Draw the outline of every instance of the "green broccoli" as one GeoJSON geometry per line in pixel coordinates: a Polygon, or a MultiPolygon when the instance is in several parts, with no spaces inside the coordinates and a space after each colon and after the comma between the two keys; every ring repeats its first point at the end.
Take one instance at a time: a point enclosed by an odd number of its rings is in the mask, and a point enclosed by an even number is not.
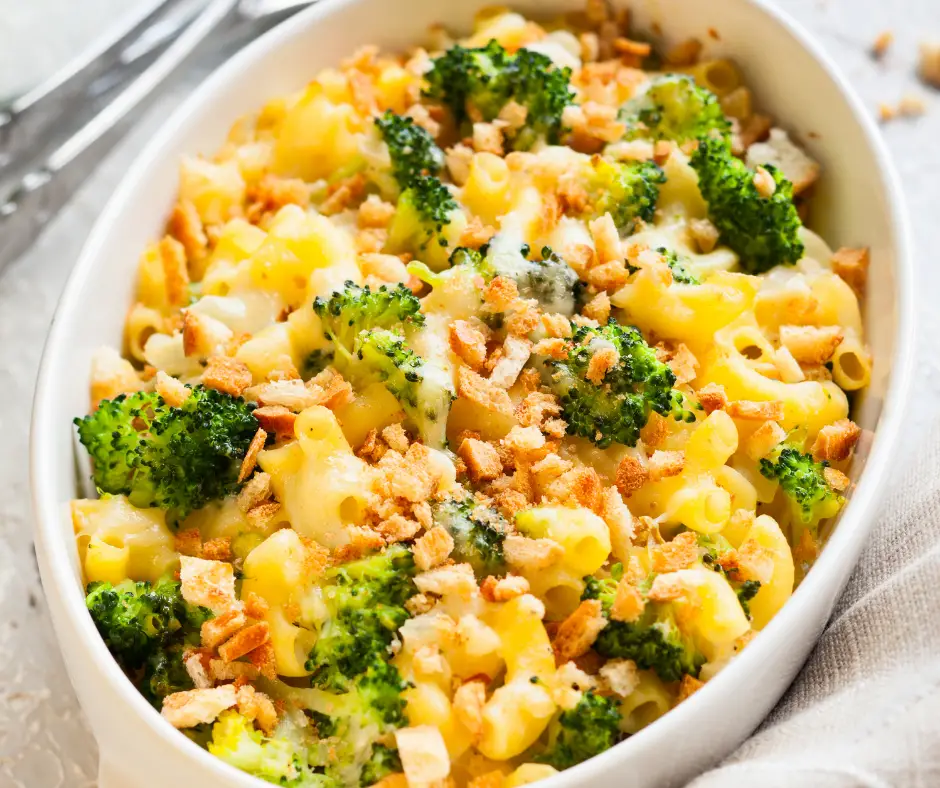
{"type": "Polygon", "coordinates": [[[243,400],[199,385],[180,407],[170,407],[157,393],[139,392],[103,401],[93,414],[75,420],[80,439],[94,462],[94,481],[101,492],[123,494],[138,508],[158,507],[168,510],[174,518],[180,518],[214,500],[223,498],[235,491],[241,462],[258,428],[258,423],[252,414],[253,406],[243,400]]]}
{"type": "Polygon", "coordinates": [[[393,773],[400,773],[404,770],[397,750],[377,743],[372,745],[372,752],[370,757],[363,767],[360,778],[360,785],[365,786],[371,786],[379,782],[385,777],[393,773]]]}
{"type": "Polygon", "coordinates": [[[406,703],[401,693],[408,687],[395,667],[376,654],[372,658],[365,672],[349,681],[346,691],[340,694],[329,694],[325,706],[329,708],[329,713],[315,712],[313,716],[319,737],[327,747],[320,761],[327,776],[346,786],[369,786],[386,774],[401,768],[398,752],[381,743],[389,740],[395,729],[409,724],[405,714],[406,703]]]}
{"type": "Polygon", "coordinates": [[[469,496],[463,500],[448,499],[436,505],[433,514],[435,523],[445,528],[454,539],[454,549],[452,554],[456,561],[469,563],[479,577],[504,574],[506,570],[503,545],[509,526],[500,514],[490,507],[477,503],[469,496]]]}
{"type": "Polygon", "coordinates": [[[708,536],[699,534],[697,538],[700,553],[703,565],[723,574],[735,592],[744,613],[750,620],[750,610],[749,603],[756,595],[762,586],[759,580],[741,580],[736,569],[726,570],[721,564],[721,556],[733,549],[730,543],[721,535],[708,536]]]}
{"type": "Polygon", "coordinates": [[[351,679],[366,672],[376,655],[386,654],[397,630],[409,617],[403,603],[416,592],[412,578],[415,572],[411,551],[400,545],[394,545],[382,553],[340,565],[328,571],[322,594],[328,615],[320,628],[319,636],[307,660],[307,669],[312,671],[313,685],[342,692],[348,689],[351,679]]]}
{"type": "MultiPolygon", "coordinates": [[[[599,654],[607,658],[623,658],[633,660],[639,668],[654,670],[663,681],[676,681],[686,674],[697,677],[705,659],[689,637],[677,625],[671,604],[647,601],[639,620],[633,622],[609,621],[596,640],[594,647],[599,654]]],[[[614,600],[619,571],[615,571],[610,578],[586,577],[582,599],[597,599],[601,601],[604,616],[608,616],[614,600]]]]}
{"type": "Polygon", "coordinates": [[[444,160],[443,153],[426,130],[416,124],[411,117],[398,115],[389,110],[385,114],[375,119],[375,124],[388,148],[392,163],[392,173],[402,190],[409,188],[420,175],[436,176],[443,167],[444,160]]]}
{"type": "Polygon", "coordinates": [[[661,247],[657,250],[665,259],[672,273],[674,283],[698,285],[701,284],[701,280],[686,268],[686,260],[682,258],[674,251],[661,247]]]}
{"type": "Polygon", "coordinates": [[[411,252],[423,258],[430,257],[429,262],[437,262],[441,248],[449,247],[449,242],[444,233],[445,228],[452,223],[454,215],[460,208],[447,186],[432,175],[417,175],[412,180],[410,186],[401,193],[389,230],[385,249],[392,253],[411,252]]]}
{"type": "Polygon", "coordinates": [[[754,172],[732,154],[728,140],[712,137],[702,137],[690,160],[691,165],[698,175],[699,189],[708,206],[710,219],[719,231],[721,239],[739,255],[741,267],[748,273],[759,274],[781,264],[793,265],[803,256],[804,248],[799,232],[802,225],[793,200],[793,188],[780,171],[769,164],[764,167],[777,186],[771,197],[762,197],[754,182],[754,172]]]}
{"type": "Polygon", "coordinates": [[[321,767],[312,763],[310,757],[314,752],[315,741],[305,741],[306,737],[279,735],[280,727],[271,738],[264,736],[261,731],[255,729],[253,722],[234,710],[226,710],[221,713],[211,728],[211,738],[205,746],[212,755],[253,776],[274,784],[294,788],[341,788],[342,783],[332,777],[321,773],[321,767]]]}
{"type": "Polygon", "coordinates": [[[313,304],[313,309],[320,318],[326,337],[332,340],[341,356],[348,357],[352,355],[356,340],[360,332],[376,328],[390,329],[411,326],[422,326],[425,321],[420,302],[407,287],[400,283],[394,286],[383,285],[373,291],[368,285],[361,287],[347,280],[342,291],[334,292],[329,298],[317,297],[313,304]]]}
{"type": "Polygon", "coordinates": [[[541,140],[553,145],[559,142],[562,131],[562,116],[566,107],[573,103],[574,94],[570,85],[571,73],[570,68],[556,68],[548,56],[526,49],[511,54],[493,39],[484,48],[453,47],[436,59],[426,76],[427,86],[424,95],[449,107],[459,125],[468,121],[471,106],[485,121],[492,121],[511,100],[526,108],[525,124],[517,130],[505,130],[507,141],[514,150],[527,150],[541,140]]]}
{"type": "Polygon", "coordinates": [[[838,513],[844,502],[843,496],[831,487],[825,476],[825,470],[828,466],[828,462],[815,460],[811,455],[803,453],[797,448],[790,446],[781,446],[769,456],[760,460],[760,472],[765,477],[778,482],[781,488],[790,500],[795,514],[802,523],[815,527],[821,520],[831,517],[838,513]]]}
{"type": "Polygon", "coordinates": [[[747,617],[751,618],[749,602],[757,595],[761,587],[760,581],[756,580],[748,580],[738,583],[732,583],[742,609],[747,617]]]}
{"type": "Polygon", "coordinates": [[[691,77],[679,74],[664,74],[652,80],[647,90],[626,105],[620,112],[620,120],[627,124],[627,139],[642,138],[683,142],[718,133],[726,137],[730,131],[730,124],[724,115],[717,97],[708,90],[697,85],[691,77]]]}
{"type": "Polygon", "coordinates": [[[654,161],[615,162],[596,156],[591,163],[591,170],[586,181],[586,185],[592,210],[591,215],[597,217],[609,212],[622,236],[628,235],[635,231],[638,221],[648,222],[653,219],[659,195],[659,188],[666,180],[664,172],[654,161]]]}
{"type": "Polygon", "coordinates": [[[691,423],[695,420],[695,414],[684,407],[684,395],[674,388],[675,376],[668,366],[660,361],[635,327],[620,325],[612,318],[605,327],[574,327],[566,359],[541,359],[544,381],[559,397],[569,434],[588,438],[603,449],[615,442],[634,447],[652,412],[691,423]],[[590,362],[595,353],[611,349],[617,352],[618,359],[598,384],[588,378],[590,362]]]}
{"type": "Polygon", "coordinates": [[[589,690],[583,694],[578,703],[572,708],[564,711],[550,723],[548,731],[548,743],[545,751],[538,754],[536,760],[547,763],[560,770],[571,767],[607,750],[619,741],[622,735],[619,728],[621,716],[615,701],[589,690]]]}
{"type": "Polygon", "coordinates": [[[199,645],[201,624],[213,616],[209,610],[191,606],[182,599],[179,583],[165,576],[154,584],[127,580],[115,586],[109,583],[98,582],[89,584],[86,590],[86,605],[98,630],[111,653],[150,701],[159,707],[163,697],[174,692],[194,688],[182,662],[183,648],[187,645],[199,645]]]}
{"type": "Polygon", "coordinates": [[[380,553],[329,569],[321,590],[325,617],[319,625],[319,634],[306,664],[313,686],[326,691],[327,702],[313,714],[320,740],[328,740],[328,756],[321,761],[326,773],[343,785],[371,785],[385,775],[401,768],[396,752],[378,742],[407,723],[403,693],[407,687],[396,667],[389,663],[390,649],[399,629],[410,616],[403,605],[416,591],[413,579],[416,570],[410,550],[400,545],[394,545],[380,553]]]}
{"type": "Polygon", "coordinates": [[[303,379],[308,380],[316,375],[334,363],[334,353],[330,350],[318,349],[309,353],[302,363],[300,372],[303,379]]]}
{"type": "Polygon", "coordinates": [[[390,393],[397,398],[409,420],[427,445],[438,448],[446,444],[446,422],[455,396],[452,379],[444,369],[426,361],[407,346],[402,336],[384,329],[359,332],[354,348],[354,359],[350,367],[352,380],[364,383],[372,379],[383,383],[390,393]]]}

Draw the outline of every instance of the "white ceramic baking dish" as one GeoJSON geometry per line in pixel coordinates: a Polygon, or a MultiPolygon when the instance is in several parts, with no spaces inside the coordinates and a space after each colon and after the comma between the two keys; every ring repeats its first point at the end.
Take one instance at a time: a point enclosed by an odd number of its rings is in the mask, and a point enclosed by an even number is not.
{"type": "MultiPolygon", "coordinates": [[[[795,676],[823,627],[853,567],[877,512],[906,397],[912,348],[912,273],[907,226],[897,179],[871,120],[826,56],[796,25],[761,0],[634,0],[633,9],[639,26],[659,25],[668,38],[698,37],[707,43],[706,54],[728,54],[739,62],[759,101],[804,142],[825,168],[814,206],[814,227],[833,245],[868,245],[873,253],[865,326],[874,356],[874,379],[853,415],[867,432],[856,456],[852,497],[817,565],[774,621],[727,669],[676,710],[613,749],[544,783],[544,788],[679,785],[728,753],[758,725],[795,676]]],[[[132,167],[97,223],[67,285],[52,327],[39,376],[34,410],[31,465],[37,553],[48,602],[69,673],[101,748],[101,788],[142,788],[146,786],[261,786],[257,781],[214,758],[167,725],[124,676],[99,637],[84,606],[81,575],[67,505],[78,489],[71,418],[87,411],[89,360],[95,347],[119,344],[140,250],[160,232],[177,188],[177,162],[181,154],[216,150],[234,118],[261,105],[266,98],[298,89],[321,67],[334,64],[365,42],[399,50],[416,42],[429,25],[438,21],[457,30],[468,30],[474,12],[492,0],[325,0],[257,41],[214,74],[172,116],[132,167]]],[[[583,0],[514,0],[513,7],[536,16],[579,6],[583,0]]]]}

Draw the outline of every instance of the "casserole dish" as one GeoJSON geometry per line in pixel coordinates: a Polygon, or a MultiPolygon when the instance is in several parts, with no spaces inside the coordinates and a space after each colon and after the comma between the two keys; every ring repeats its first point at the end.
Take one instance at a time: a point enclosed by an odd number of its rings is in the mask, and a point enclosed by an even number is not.
{"type": "MultiPolygon", "coordinates": [[[[895,437],[908,378],[910,267],[900,195],[892,171],[864,114],[822,56],[792,26],[759,4],[737,0],[717,9],[678,0],[660,0],[634,8],[639,29],[662,28],[669,38],[697,37],[708,42],[707,55],[730,55],[745,66],[757,96],[807,144],[827,173],[816,197],[814,227],[835,244],[870,246],[872,265],[866,328],[875,362],[872,382],[853,414],[870,438],[859,446],[853,471],[857,488],[817,566],[762,636],[690,702],[617,747],[551,780],[552,785],[621,784],[619,769],[629,767],[636,785],[677,785],[726,753],[755,727],[787,686],[814,642],[852,568],[870,524],[879,485],[895,437]],[[686,744],[677,756],[674,741],[686,744]]],[[[37,523],[37,553],[68,668],[102,748],[101,785],[206,784],[256,785],[255,781],[216,760],[170,729],[136,692],[107,653],[83,607],[79,564],[64,507],[75,494],[76,476],[68,428],[71,415],[85,411],[84,381],[93,349],[118,337],[134,278],[128,262],[159,230],[158,221],[171,207],[176,181],[175,162],[181,154],[217,148],[230,121],[273,95],[300,88],[317,68],[336,62],[365,41],[393,50],[405,47],[433,22],[464,30],[483,2],[461,2],[444,9],[429,0],[410,3],[405,17],[378,0],[324,3],[255,43],[202,86],[164,127],[132,170],[99,221],[69,283],[51,333],[40,376],[35,409],[32,466],[37,523]]],[[[514,3],[518,11],[542,15],[574,6],[574,3],[514,3]]]]}

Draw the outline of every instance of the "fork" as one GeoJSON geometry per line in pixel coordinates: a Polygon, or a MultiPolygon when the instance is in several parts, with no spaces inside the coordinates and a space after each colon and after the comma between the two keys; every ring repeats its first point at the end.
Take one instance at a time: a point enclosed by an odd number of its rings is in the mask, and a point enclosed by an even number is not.
{"type": "Polygon", "coordinates": [[[40,86],[0,109],[0,272],[30,247],[44,228],[127,131],[134,119],[159,95],[159,89],[210,40],[214,43],[214,60],[317,0],[209,0],[200,6],[192,0],[150,0],[138,15],[40,86]]]}

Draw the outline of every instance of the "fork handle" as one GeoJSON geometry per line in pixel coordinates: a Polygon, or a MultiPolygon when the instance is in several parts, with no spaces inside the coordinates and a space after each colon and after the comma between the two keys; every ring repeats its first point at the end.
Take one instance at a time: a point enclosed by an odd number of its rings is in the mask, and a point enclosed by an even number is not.
{"type": "Polygon", "coordinates": [[[106,107],[52,154],[44,165],[26,174],[0,207],[0,271],[29,247],[46,224],[84,182],[91,171],[113,148],[125,131],[127,125],[158,95],[158,89],[194,52],[210,33],[239,19],[238,0],[213,0],[164,52],[161,56],[106,107]]]}

